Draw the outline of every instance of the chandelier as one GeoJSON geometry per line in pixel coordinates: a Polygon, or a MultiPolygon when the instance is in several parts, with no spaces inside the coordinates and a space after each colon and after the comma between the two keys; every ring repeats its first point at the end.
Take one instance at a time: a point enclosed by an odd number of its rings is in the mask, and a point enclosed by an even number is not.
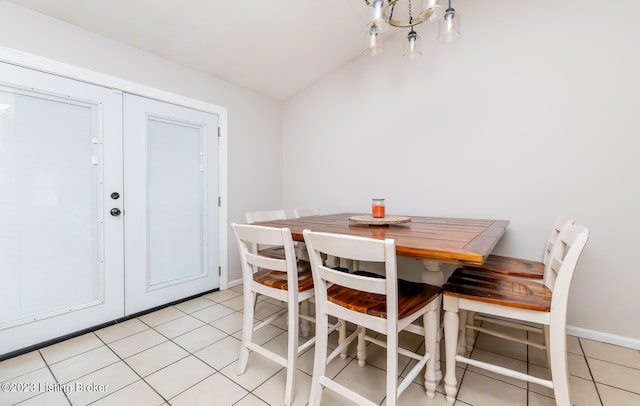
{"type": "Polygon", "coordinates": [[[451,6],[451,0],[448,0],[448,7],[445,9],[443,0],[364,0],[365,4],[371,8],[371,17],[368,23],[365,36],[366,42],[364,54],[374,56],[382,54],[384,46],[381,34],[391,26],[401,28],[409,28],[409,32],[403,46],[403,58],[413,60],[422,55],[421,39],[414,29],[415,26],[424,22],[432,22],[439,21],[438,30],[438,40],[442,42],[450,42],[460,37],[460,16],[451,6]]]}

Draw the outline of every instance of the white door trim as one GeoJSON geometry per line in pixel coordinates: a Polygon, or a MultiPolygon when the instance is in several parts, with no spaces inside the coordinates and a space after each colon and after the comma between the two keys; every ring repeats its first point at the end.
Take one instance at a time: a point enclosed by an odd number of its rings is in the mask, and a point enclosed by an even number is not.
{"type": "Polygon", "coordinates": [[[125,92],[174,104],[218,115],[220,131],[219,150],[219,183],[220,202],[219,219],[219,245],[221,273],[219,281],[221,290],[228,289],[228,175],[227,170],[228,162],[227,121],[228,113],[227,108],[144,85],[57,61],[5,47],[0,47],[0,60],[4,62],[93,84],[114,89],[117,92],[125,92]]]}

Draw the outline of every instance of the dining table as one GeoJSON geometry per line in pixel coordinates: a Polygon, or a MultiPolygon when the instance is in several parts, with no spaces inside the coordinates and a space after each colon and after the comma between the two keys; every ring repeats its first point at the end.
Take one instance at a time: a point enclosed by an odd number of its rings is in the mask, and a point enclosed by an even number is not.
{"type": "MultiPolygon", "coordinates": [[[[445,273],[463,265],[482,265],[501,238],[509,224],[508,220],[395,215],[380,219],[361,213],[337,213],[339,214],[318,215],[288,219],[256,222],[257,225],[290,229],[294,241],[304,242],[303,231],[307,229],[316,232],[322,232],[381,239],[395,239],[396,255],[422,261],[423,266],[420,273],[420,279],[425,283],[441,287],[445,282],[445,273]]],[[[439,383],[443,377],[440,368],[440,356],[439,351],[435,354],[436,379],[439,383]]],[[[441,330],[439,328],[437,342],[441,340],[441,330]]],[[[465,334],[461,329],[460,334],[465,334]]]]}
{"type": "Polygon", "coordinates": [[[424,266],[420,278],[423,282],[442,287],[445,281],[445,270],[467,265],[482,265],[503,235],[510,222],[506,220],[439,217],[404,215],[386,216],[391,219],[401,218],[404,222],[389,221],[387,225],[382,219],[374,219],[369,223],[360,220],[368,215],[361,213],[340,213],[261,222],[254,224],[266,226],[290,229],[294,241],[304,242],[303,231],[307,229],[316,232],[323,232],[381,239],[395,239],[396,255],[421,260],[424,266]]]}

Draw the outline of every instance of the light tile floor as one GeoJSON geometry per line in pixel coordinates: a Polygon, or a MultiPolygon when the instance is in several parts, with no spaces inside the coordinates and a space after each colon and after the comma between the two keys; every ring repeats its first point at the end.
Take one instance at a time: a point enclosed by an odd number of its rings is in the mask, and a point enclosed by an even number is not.
{"type": "MultiPolygon", "coordinates": [[[[133,319],[4,361],[0,363],[0,405],[206,405],[225,406],[282,405],[285,377],[283,368],[257,355],[251,355],[246,373],[239,377],[235,373],[242,327],[242,292],[240,286],[228,290],[209,294],[133,319]]],[[[640,351],[569,336],[569,358],[573,404],[583,406],[598,405],[613,406],[640,405],[640,351]]],[[[489,406],[542,406],[555,404],[552,391],[536,385],[501,377],[485,371],[459,364],[457,372],[460,388],[456,405],[489,406]]],[[[384,350],[370,344],[367,367],[358,368],[353,347],[346,360],[336,359],[328,368],[336,380],[356,389],[380,404],[384,404],[384,350]]],[[[548,376],[546,354],[542,351],[519,344],[479,334],[471,357],[491,361],[523,371],[548,376]]],[[[295,405],[305,405],[308,400],[313,362],[313,347],[300,356],[296,380],[295,405]]],[[[427,400],[419,376],[400,398],[400,405],[446,405],[441,384],[434,400],[427,400]]],[[[286,321],[281,319],[256,334],[263,344],[284,353],[286,346],[286,321]]],[[[282,305],[269,299],[259,301],[256,316],[262,319],[282,305]]],[[[345,405],[349,403],[325,389],[322,405],[345,405]]],[[[406,345],[420,347],[420,341],[409,334],[401,338],[406,345]]],[[[403,367],[411,364],[401,359],[403,367]]]]}

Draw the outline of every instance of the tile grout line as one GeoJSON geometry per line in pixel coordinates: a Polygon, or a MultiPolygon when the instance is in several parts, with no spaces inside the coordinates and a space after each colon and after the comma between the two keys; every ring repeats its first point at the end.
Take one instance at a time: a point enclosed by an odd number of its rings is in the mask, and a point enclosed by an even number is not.
{"type": "MultiPolygon", "coordinates": [[[[140,378],[140,380],[150,387],[155,393],[159,395],[164,402],[169,402],[152,386],[134,369],[118,354],[106,343],[98,336],[98,339],[103,342],[104,345],[125,365],[135,374],[140,378]]],[[[104,397],[97,399],[89,404],[94,403],[98,401],[114,394],[122,390],[127,387],[136,383],[138,381],[135,381],[125,386],[104,397]]]]}
{"type": "MultiPolygon", "coordinates": [[[[118,363],[120,361],[115,361],[115,362],[105,365],[99,368],[74,378],[67,383],[75,381],[97,372],[105,369],[109,367],[118,363]]],[[[52,364],[55,364],[72,359],[73,358],[101,348],[100,346],[88,350],[65,359],[52,364]]],[[[103,345],[103,346],[107,347],[109,351],[113,352],[113,350],[105,344],[103,340],[94,333],[96,332],[91,332],[103,345]]],[[[49,368],[49,364],[45,361],[45,362],[55,380],[58,384],[58,378],[53,371],[49,368]]],[[[73,403],[68,397],[66,393],[65,394],[71,406],[73,403]]],[[[120,357],[116,354],[114,355],[120,359],[120,357]]],[[[99,399],[105,398],[104,396],[99,399]]],[[[40,350],[37,351],[40,352],[40,350]]]]}
{"type": "MultiPolygon", "coordinates": [[[[215,371],[209,375],[178,393],[171,398],[172,399],[192,388],[196,385],[216,374],[221,372],[178,343],[175,342],[174,339],[167,336],[141,320],[146,325],[151,329],[165,338],[172,343],[187,353],[187,355],[164,366],[146,376],[147,377],[167,368],[170,366],[191,356],[203,363],[215,371]]],[[[199,321],[204,323],[203,326],[199,326],[175,337],[176,338],[193,331],[206,325],[210,325],[209,323],[205,323],[196,317],[180,309],[176,308],[176,310],[180,311],[185,314],[185,316],[181,316],[163,323],[158,324],[156,327],[166,324],[183,317],[189,316],[199,321]]],[[[159,394],[166,403],[170,404],[169,400],[164,398],[155,388],[155,387],[143,377],[140,378],[157,393],[159,394]]],[[[146,351],[146,350],[139,352],[140,353],[146,351]]],[[[212,303],[216,304],[213,300],[212,303]]],[[[204,298],[204,299],[208,300],[210,299],[204,298]]],[[[133,371],[137,374],[137,371],[133,371]]],[[[198,311],[203,309],[199,309],[198,311]]],[[[219,340],[215,342],[221,341],[219,340]]],[[[153,346],[152,348],[157,346],[153,346]]]]}
{"type": "Polygon", "coordinates": [[[584,349],[581,341],[580,338],[577,338],[579,347],[580,347],[581,351],[586,363],[589,374],[593,383],[600,405],[604,404],[602,400],[602,398],[599,392],[598,386],[588,361],[588,358],[584,349]]]}
{"type": "MultiPolygon", "coordinates": [[[[39,349],[38,353],[42,359],[45,364],[46,368],[50,371],[49,372],[54,379],[57,385],[61,385],[58,379],[51,369],[49,363],[48,363],[43,355],[39,349]]],[[[62,391],[69,405],[73,405],[67,394],[66,391],[62,391]]],[[[36,396],[32,397],[35,398],[35,397],[36,396]]],[[[33,398],[28,398],[31,399],[33,398]]],[[[27,400],[26,398],[25,401],[27,400]]],[[[19,402],[20,403],[23,401],[19,402]]]]}

